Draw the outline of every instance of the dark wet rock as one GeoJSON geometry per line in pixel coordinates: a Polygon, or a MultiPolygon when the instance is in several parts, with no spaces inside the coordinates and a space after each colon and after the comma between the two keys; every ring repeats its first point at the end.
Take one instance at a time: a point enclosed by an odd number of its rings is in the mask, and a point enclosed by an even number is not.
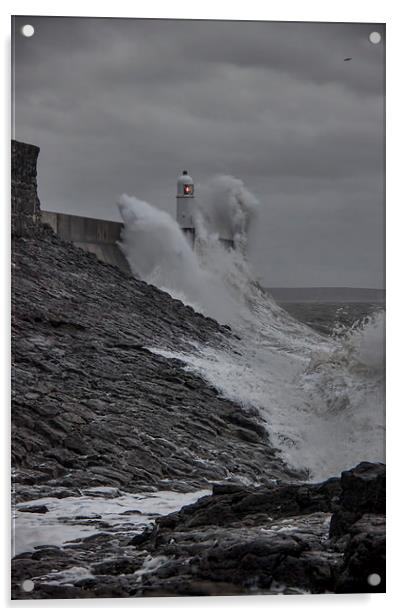
{"type": "Polygon", "coordinates": [[[342,490],[340,500],[342,507],[348,510],[353,511],[373,513],[385,513],[385,464],[377,464],[366,462],[362,462],[353,469],[343,472],[341,476],[341,486],[342,490]]]}
{"type": "Polygon", "coordinates": [[[129,509],[131,510],[126,510],[122,512],[119,513],[120,516],[127,516],[133,514],[140,514],[141,516],[141,511],[137,509],[129,509]]]}
{"type": "Polygon", "coordinates": [[[202,580],[208,581],[211,585],[233,583],[237,589],[237,594],[246,593],[269,593],[286,592],[296,588],[301,592],[316,592],[333,591],[335,572],[340,560],[340,555],[331,550],[327,539],[328,517],[319,513],[307,516],[299,516],[291,520],[292,524],[287,530],[286,525],[278,528],[267,518],[264,524],[241,528],[235,526],[211,529],[204,528],[201,532],[190,535],[186,533],[173,534],[169,541],[162,547],[156,543],[155,548],[159,554],[165,554],[174,559],[154,573],[143,577],[144,588],[166,587],[170,589],[175,588],[177,594],[183,594],[183,580],[192,581],[202,580]]]}
{"type": "Polygon", "coordinates": [[[30,555],[33,561],[37,561],[39,560],[60,559],[62,553],[62,549],[57,546],[44,546],[38,548],[30,555]]]}
{"type": "Polygon", "coordinates": [[[142,590],[141,596],[151,597],[172,596],[231,596],[244,594],[245,590],[233,583],[227,582],[212,582],[208,580],[193,579],[187,578],[177,578],[174,582],[167,580],[164,583],[156,582],[153,587],[145,586],[142,590]]]}
{"type": "Polygon", "coordinates": [[[343,593],[385,592],[386,568],[385,558],[386,552],[385,515],[365,514],[348,529],[349,540],[346,545],[342,569],[336,585],[336,592],[343,593]],[[374,586],[370,584],[370,577],[373,573],[380,576],[380,583],[374,586]]]}
{"type": "Polygon", "coordinates": [[[384,505],[382,488],[385,468],[381,465],[361,465],[342,474],[342,478],[332,478],[320,484],[275,484],[257,489],[231,484],[216,485],[212,496],[207,496],[175,513],[157,519],[154,527],[133,538],[130,543],[156,556],[169,558],[169,562],[143,578],[145,588],[182,592],[189,580],[207,580],[211,583],[234,583],[239,592],[287,592],[291,591],[319,593],[324,592],[373,592],[367,581],[370,573],[378,573],[383,581],[374,591],[383,592],[385,580],[385,537],[384,514],[364,513],[371,509],[383,510],[384,505]],[[352,501],[355,514],[359,514],[359,520],[350,526],[347,534],[335,540],[329,533],[332,511],[338,511],[345,495],[345,503],[350,503],[349,496],[350,483],[362,482],[360,499],[356,497],[352,501]]]}
{"type": "Polygon", "coordinates": [[[18,507],[18,511],[25,513],[30,513],[43,514],[48,512],[48,508],[44,505],[25,505],[27,506],[22,506],[18,507]]]}
{"type": "Polygon", "coordinates": [[[95,578],[91,577],[90,578],[86,578],[78,580],[74,582],[74,586],[79,588],[82,589],[90,589],[96,586],[97,585],[97,581],[95,578]]]}
{"type": "Polygon", "coordinates": [[[139,559],[123,557],[124,558],[120,558],[112,559],[96,564],[92,568],[92,572],[96,575],[119,575],[131,573],[135,573],[139,568],[142,563],[142,559],[139,559]]]}
{"type": "Polygon", "coordinates": [[[247,521],[257,515],[270,516],[272,519],[311,513],[317,511],[332,512],[340,492],[340,483],[338,478],[333,478],[319,484],[274,484],[270,487],[248,488],[238,485],[216,485],[213,489],[213,495],[204,497],[192,505],[185,506],[180,512],[163,517],[157,520],[160,528],[192,528],[210,524],[217,526],[247,521]]]}
{"type": "Polygon", "coordinates": [[[376,463],[362,462],[356,468],[341,473],[341,490],[339,498],[339,503],[331,520],[330,535],[333,537],[340,537],[348,533],[351,526],[366,513],[381,514],[385,514],[385,487],[386,473],[384,464],[376,463]]]}

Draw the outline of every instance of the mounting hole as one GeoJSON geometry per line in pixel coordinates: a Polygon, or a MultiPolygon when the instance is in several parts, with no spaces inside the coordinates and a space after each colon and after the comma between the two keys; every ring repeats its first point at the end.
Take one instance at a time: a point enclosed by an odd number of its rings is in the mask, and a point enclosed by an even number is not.
{"type": "Polygon", "coordinates": [[[381,577],[380,575],[376,573],[373,573],[368,576],[367,581],[370,586],[378,586],[381,582],[381,577]]]}
{"type": "Polygon", "coordinates": [[[30,592],[34,589],[34,585],[35,586],[33,581],[28,579],[29,580],[24,580],[21,585],[23,590],[26,592],[30,592]]]}
{"type": "Polygon", "coordinates": [[[33,26],[29,24],[25,24],[21,29],[22,35],[28,38],[32,37],[34,35],[35,31],[34,27],[33,26]]]}
{"type": "Polygon", "coordinates": [[[376,44],[380,43],[382,38],[380,33],[375,31],[374,31],[369,34],[369,39],[371,43],[376,44]]]}

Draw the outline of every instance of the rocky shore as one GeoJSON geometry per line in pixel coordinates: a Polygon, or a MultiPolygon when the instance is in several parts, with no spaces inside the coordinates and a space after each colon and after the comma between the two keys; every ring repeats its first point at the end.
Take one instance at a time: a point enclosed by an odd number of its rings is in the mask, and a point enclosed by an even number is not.
{"type": "Polygon", "coordinates": [[[361,463],[357,467],[321,484],[297,484],[279,483],[267,488],[250,489],[231,484],[215,486],[212,496],[208,496],[176,513],[159,519],[153,529],[133,539],[130,543],[147,549],[153,556],[166,557],[156,571],[143,578],[143,593],[179,594],[208,593],[238,594],[248,592],[313,592],[366,592],[370,589],[369,576],[375,572],[382,579],[375,591],[385,590],[385,466],[380,464],[361,463]]]}
{"type": "Polygon", "coordinates": [[[12,444],[14,525],[14,556],[12,564],[12,597],[17,599],[46,598],[301,592],[383,592],[385,579],[384,491],[386,467],[367,463],[318,485],[306,484],[306,474],[288,468],[278,456],[257,413],[220,397],[216,390],[179,363],[151,352],[152,347],[188,350],[194,344],[222,346],[232,334],[229,328],[199,314],[158,289],[101,262],[89,254],[61,240],[40,223],[40,210],[36,190],[36,160],[39,149],[13,142],[12,331],[12,444]],[[381,584],[371,587],[366,580],[373,572],[381,576],[381,584]]]}
{"type": "Polygon", "coordinates": [[[12,564],[14,598],[28,598],[22,586],[23,580],[33,580],[34,586],[29,598],[62,598],[205,595],[385,592],[385,466],[380,464],[362,463],[355,468],[320,484],[272,482],[271,486],[249,488],[233,483],[215,485],[212,493],[172,514],[158,518],[140,534],[127,524],[102,527],[85,538],[71,541],[63,546],[44,545],[15,557],[12,564]]]}

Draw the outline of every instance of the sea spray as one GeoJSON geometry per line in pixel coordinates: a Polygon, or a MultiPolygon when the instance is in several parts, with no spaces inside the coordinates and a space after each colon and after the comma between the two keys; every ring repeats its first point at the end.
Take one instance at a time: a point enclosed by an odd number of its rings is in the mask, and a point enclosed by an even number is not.
{"type": "Polygon", "coordinates": [[[168,213],[159,210],[144,201],[122,194],[118,203],[121,215],[124,222],[120,245],[132,269],[137,272],[144,278],[158,285],[164,284],[174,289],[186,288],[190,286],[192,291],[196,291],[196,287],[192,288],[192,281],[201,275],[197,259],[177,224],[168,213]]]}
{"type": "Polygon", "coordinates": [[[235,246],[243,246],[251,222],[257,214],[259,203],[255,196],[248,190],[240,179],[225,175],[218,175],[199,187],[199,196],[197,203],[201,217],[197,220],[202,221],[209,233],[218,235],[219,237],[233,239],[235,246]]]}
{"type": "Polygon", "coordinates": [[[383,313],[332,337],[321,335],[292,317],[279,306],[255,278],[246,257],[247,231],[253,222],[258,224],[258,202],[238,179],[222,176],[213,180],[199,193],[205,197],[199,200],[196,218],[197,239],[195,252],[191,250],[178,225],[169,215],[134,197],[121,196],[119,206],[125,226],[122,236],[122,248],[134,272],[209,316],[231,325],[237,335],[222,342],[220,346],[194,346],[194,352],[185,354],[161,349],[151,350],[167,357],[176,357],[184,361],[187,367],[215,386],[221,394],[243,406],[256,408],[265,422],[272,442],[281,452],[283,459],[293,467],[309,469],[312,479],[322,479],[362,460],[381,461],[384,457],[384,384],[383,313]],[[226,250],[220,243],[215,223],[222,234],[229,231],[235,236],[237,249],[226,250]]]}
{"type": "MultiPolygon", "coordinates": [[[[210,316],[223,323],[236,323],[240,318],[244,306],[239,301],[239,290],[236,286],[236,281],[241,280],[240,269],[248,268],[244,259],[237,251],[231,254],[220,244],[218,235],[209,233],[205,221],[200,212],[196,215],[197,233],[197,252],[194,253],[176,221],[168,214],[139,199],[123,194],[117,202],[124,225],[121,237],[120,246],[133,272],[140,275],[146,281],[159,287],[205,315],[210,316]],[[205,262],[203,255],[208,257],[205,262]]],[[[236,211],[233,203],[231,211],[236,211]]]]}

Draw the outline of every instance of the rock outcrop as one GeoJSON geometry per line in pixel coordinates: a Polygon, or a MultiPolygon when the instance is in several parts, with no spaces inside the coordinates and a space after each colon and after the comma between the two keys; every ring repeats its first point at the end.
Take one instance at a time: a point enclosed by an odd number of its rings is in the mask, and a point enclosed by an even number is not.
{"type": "Polygon", "coordinates": [[[343,472],[341,476],[341,489],[339,501],[331,520],[330,531],[330,537],[338,540],[344,551],[344,560],[341,574],[337,582],[336,592],[366,592],[368,576],[374,572],[381,577],[376,592],[385,592],[385,507],[386,501],[385,494],[386,480],[385,465],[381,464],[375,465],[362,461],[356,468],[343,472]]]}
{"type": "MultiPolygon", "coordinates": [[[[367,514],[364,510],[377,507],[381,493],[379,486],[384,476],[384,465],[364,463],[366,477],[364,489],[360,489],[361,518],[344,528],[335,538],[330,532],[331,521],[339,512],[344,494],[343,478],[332,478],[320,484],[301,484],[274,482],[269,486],[254,488],[233,484],[215,485],[212,496],[206,496],[175,513],[159,518],[141,534],[131,536],[124,527],[99,531],[88,538],[71,543],[62,549],[46,546],[39,548],[32,554],[22,554],[13,561],[14,580],[25,576],[35,580],[34,597],[73,597],[265,594],[385,592],[385,514],[367,514]],[[82,574],[74,582],[54,585],[57,577],[74,571],[82,574]],[[380,583],[376,586],[369,585],[372,574],[380,583]],[[50,573],[50,564],[62,573],[50,573]]],[[[361,477],[362,464],[348,474],[361,477]]],[[[16,583],[15,591],[17,597],[25,596],[16,583]]],[[[358,495],[355,496],[355,512],[359,510],[358,495]]]]}

